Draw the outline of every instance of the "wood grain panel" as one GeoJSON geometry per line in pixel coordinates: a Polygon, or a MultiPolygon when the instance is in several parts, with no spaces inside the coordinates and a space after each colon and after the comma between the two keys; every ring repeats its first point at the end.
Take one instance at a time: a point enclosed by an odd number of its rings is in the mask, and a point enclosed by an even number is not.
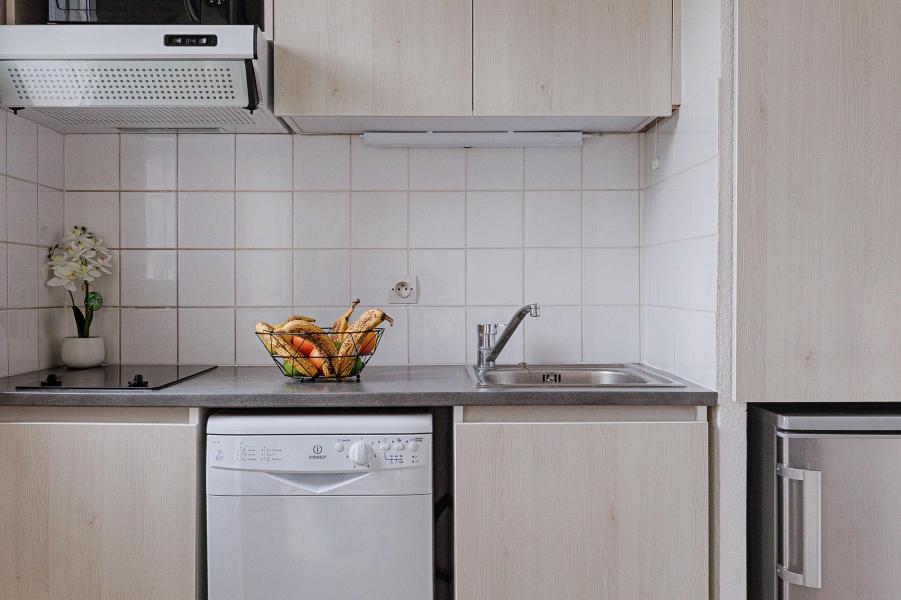
{"type": "Polygon", "coordinates": [[[455,548],[456,596],[458,600],[545,598],[569,598],[581,600],[705,600],[708,595],[707,428],[705,423],[637,423],[505,424],[459,423],[455,425],[455,548]]]}
{"type": "Polygon", "coordinates": [[[898,401],[901,387],[901,221],[901,124],[891,116],[901,107],[901,35],[901,11],[896,0],[850,2],[839,0],[765,0],[738,4],[736,183],[736,385],[737,399],[744,402],[775,401],[898,401]]]}
{"type": "Polygon", "coordinates": [[[275,24],[275,112],[282,115],[401,116],[467,116],[472,114],[472,4],[467,0],[274,0],[277,17],[275,24]]]}
{"type": "Polygon", "coordinates": [[[477,116],[508,115],[634,115],[669,116],[672,108],[673,0],[473,0],[474,111],[477,116]]]}
{"type": "Polygon", "coordinates": [[[0,589],[4,590],[4,600],[195,600],[197,587],[197,493],[198,429],[192,425],[59,424],[0,424],[0,450],[4,459],[0,472],[0,543],[0,589]]]}

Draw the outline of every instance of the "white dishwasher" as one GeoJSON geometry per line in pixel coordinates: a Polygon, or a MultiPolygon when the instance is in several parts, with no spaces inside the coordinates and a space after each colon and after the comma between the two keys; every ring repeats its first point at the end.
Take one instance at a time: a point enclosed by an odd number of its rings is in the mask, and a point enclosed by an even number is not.
{"type": "Polygon", "coordinates": [[[312,414],[260,415],[218,414],[210,417],[207,427],[207,525],[209,600],[381,600],[395,597],[416,600],[433,599],[433,525],[431,439],[432,423],[430,414],[312,414]]]}

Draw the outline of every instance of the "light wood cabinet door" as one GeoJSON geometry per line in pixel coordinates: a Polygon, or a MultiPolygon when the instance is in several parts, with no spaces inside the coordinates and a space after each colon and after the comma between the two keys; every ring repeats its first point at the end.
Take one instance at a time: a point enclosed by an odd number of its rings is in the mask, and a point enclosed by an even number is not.
{"type": "Polygon", "coordinates": [[[275,0],[275,112],[282,115],[329,116],[470,116],[472,112],[472,0],[275,0]]]}
{"type": "Polygon", "coordinates": [[[513,116],[670,115],[672,107],[673,0],[474,0],[473,38],[474,111],[477,116],[513,116]]]}
{"type": "Polygon", "coordinates": [[[763,0],[738,3],[736,151],[736,398],[743,402],[799,402],[898,401],[901,385],[901,125],[895,115],[901,107],[901,5],[895,0],[842,1],[763,0]]]}
{"type": "Polygon", "coordinates": [[[455,587],[457,600],[565,598],[576,600],[705,600],[708,595],[707,426],[700,422],[646,423],[459,423],[455,425],[455,587]]]}
{"type": "Polygon", "coordinates": [[[0,595],[6,600],[195,600],[197,592],[198,510],[198,427],[190,425],[152,424],[0,423],[0,595]]]}

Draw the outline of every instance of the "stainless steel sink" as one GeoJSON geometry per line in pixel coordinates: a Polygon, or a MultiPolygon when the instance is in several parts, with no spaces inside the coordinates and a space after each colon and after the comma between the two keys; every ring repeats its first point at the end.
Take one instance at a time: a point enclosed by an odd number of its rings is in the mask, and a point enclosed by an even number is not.
{"type": "Polygon", "coordinates": [[[487,368],[469,367],[470,374],[476,386],[482,388],[530,387],[583,387],[587,388],[612,387],[685,387],[680,384],[639,365],[629,364],[586,365],[580,364],[546,364],[542,365],[522,363],[518,365],[501,365],[487,368]]]}

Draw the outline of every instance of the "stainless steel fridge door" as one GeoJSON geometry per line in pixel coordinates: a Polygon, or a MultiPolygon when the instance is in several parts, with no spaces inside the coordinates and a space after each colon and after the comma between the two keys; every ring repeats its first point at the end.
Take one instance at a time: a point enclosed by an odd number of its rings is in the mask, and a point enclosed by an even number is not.
{"type": "Polygon", "coordinates": [[[808,434],[779,432],[776,472],[780,538],[777,560],[782,600],[898,600],[901,596],[901,436],[873,434],[808,434]]]}

